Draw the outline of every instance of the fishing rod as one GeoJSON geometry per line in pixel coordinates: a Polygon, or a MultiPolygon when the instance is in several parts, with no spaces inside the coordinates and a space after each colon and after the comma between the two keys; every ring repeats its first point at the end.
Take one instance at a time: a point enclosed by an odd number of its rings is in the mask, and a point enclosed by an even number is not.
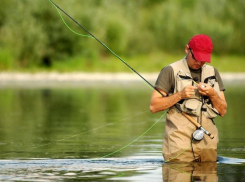
{"type": "MultiPolygon", "coordinates": [[[[51,0],[49,0],[54,6],[60,10],[67,16],[72,20],[80,27],[84,30],[93,38],[103,46],[116,57],[129,68],[141,78],[150,86],[155,90],[163,97],[166,97],[160,91],[149,82],[141,75],[135,70],[127,63],[114,52],[107,46],[103,43],[89,31],[83,26],[80,24],[68,14],[51,0]]],[[[194,121],[193,120],[190,116],[183,112],[182,113],[183,115],[189,119],[192,123],[198,127],[198,131],[197,129],[195,133],[194,131],[194,135],[193,135],[196,140],[201,140],[203,137],[203,133],[207,134],[212,140],[215,137],[212,135],[207,131],[200,125],[194,121]]],[[[195,77],[193,81],[196,83],[196,80],[195,77]]]]}
{"type": "Polygon", "coordinates": [[[107,46],[96,37],[89,31],[83,26],[80,24],[73,18],[62,9],[56,4],[51,0],[49,0],[53,5],[61,11],[68,17],[73,21],[80,27],[85,31],[93,38],[98,42],[110,52],[123,63],[129,68],[142,79],[151,87],[155,90],[163,97],[166,97],[161,92],[148,81],[140,74],[135,70],[127,63],[120,57],[107,46]]]}
{"type": "MultiPolygon", "coordinates": [[[[73,18],[57,5],[51,0],[49,0],[53,5],[61,11],[68,17],[73,21],[80,27],[85,31],[93,38],[98,42],[110,52],[123,63],[135,73],[146,83],[155,90],[163,97],[166,97],[161,92],[148,81],[140,74],[135,70],[127,63],[120,57],[107,46],[96,37],[89,31],[83,26],[80,24],[73,18]]],[[[197,130],[193,133],[193,137],[197,140],[201,140],[203,137],[204,132],[206,134],[212,139],[214,138],[213,135],[212,135],[207,131],[200,125],[194,121],[193,122],[193,118],[192,118],[185,113],[183,112],[181,113],[190,120],[193,124],[197,126],[198,130],[197,130]]],[[[70,29],[68,25],[66,26],[73,32],[77,34],[79,34],[70,29]]],[[[196,83],[196,80],[195,77],[193,81],[196,83]]],[[[63,20],[62,16],[61,17],[63,20]]],[[[79,35],[81,35],[80,33],[79,35]]]]}
{"type": "MultiPolygon", "coordinates": [[[[51,0],[49,0],[55,7],[61,11],[68,17],[73,21],[80,27],[90,35],[85,35],[79,34],[73,31],[65,22],[62,17],[60,13],[59,13],[62,19],[66,25],[70,30],[76,34],[93,38],[98,42],[116,57],[129,68],[141,78],[146,83],[155,90],[163,97],[166,97],[160,91],[149,82],[141,75],[128,64],[121,58],[115,53],[107,46],[103,43],[89,31],[83,26],[80,24],[62,9],[51,0]]],[[[186,116],[187,114],[182,112],[182,114],[188,118],[191,122],[198,127],[198,131],[196,130],[193,134],[193,139],[198,140],[200,141],[203,137],[203,135],[204,133],[208,135],[212,140],[214,137],[200,125],[197,126],[197,124],[192,120],[186,116]]],[[[154,125],[152,126],[144,133],[139,137],[131,142],[125,146],[116,151],[106,155],[101,158],[106,157],[112,155],[117,152],[120,151],[130,145],[142,136],[158,122],[166,112],[166,110],[164,113],[154,125]]],[[[180,155],[187,150],[188,150],[188,148],[184,150],[176,156],[180,155]]],[[[172,159],[168,160],[171,161],[172,159]]]]}

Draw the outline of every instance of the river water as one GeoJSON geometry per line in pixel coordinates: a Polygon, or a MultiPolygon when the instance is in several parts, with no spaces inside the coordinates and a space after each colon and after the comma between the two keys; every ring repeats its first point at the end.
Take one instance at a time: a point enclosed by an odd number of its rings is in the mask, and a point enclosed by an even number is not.
{"type": "Polygon", "coordinates": [[[107,83],[79,83],[69,83],[38,85],[30,83],[26,85],[8,85],[0,86],[0,181],[122,181],[173,181],[177,182],[202,181],[232,181],[236,182],[245,181],[245,141],[244,132],[245,124],[243,115],[245,106],[245,84],[226,84],[226,97],[228,104],[228,111],[225,117],[215,119],[219,132],[218,163],[172,164],[165,164],[161,154],[163,133],[165,124],[165,118],[160,118],[164,113],[152,114],[149,109],[149,103],[152,90],[147,87],[142,83],[131,83],[123,82],[115,84],[107,83]]]}

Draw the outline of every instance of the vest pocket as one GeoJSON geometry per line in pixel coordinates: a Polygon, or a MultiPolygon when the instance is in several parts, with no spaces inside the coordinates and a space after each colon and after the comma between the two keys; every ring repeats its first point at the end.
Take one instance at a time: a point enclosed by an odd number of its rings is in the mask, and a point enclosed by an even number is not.
{"type": "Polygon", "coordinates": [[[211,77],[207,77],[204,81],[204,83],[206,83],[210,85],[210,86],[214,88],[214,89],[217,93],[219,95],[220,94],[220,90],[219,85],[217,81],[217,78],[214,76],[209,76],[211,77]]]}
{"type": "Polygon", "coordinates": [[[208,118],[212,119],[219,115],[219,112],[214,108],[213,108],[211,104],[209,104],[205,103],[205,108],[206,106],[207,110],[208,111],[204,112],[204,115],[208,118]]]}
{"type": "Polygon", "coordinates": [[[188,99],[184,101],[183,104],[180,105],[180,109],[184,112],[191,115],[196,116],[200,116],[202,104],[202,102],[196,99],[188,99]]]}
{"type": "Polygon", "coordinates": [[[191,77],[187,76],[180,75],[178,74],[176,78],[176,90],[177,92],[182,90],[184,87],[192,85],[192,83],[193,81],[191,77]]]}

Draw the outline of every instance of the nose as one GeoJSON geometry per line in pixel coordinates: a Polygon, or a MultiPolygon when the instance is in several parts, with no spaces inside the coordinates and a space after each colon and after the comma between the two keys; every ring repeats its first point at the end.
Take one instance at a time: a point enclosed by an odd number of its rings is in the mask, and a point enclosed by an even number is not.
{"type": "Polygon", "coordinates": [[[205,62],[201,61],[195,61],[196,66],[197,65],[201,65],[200,66],[205,64],[205,62]]]}
{"type": "Polygon", "coordinates": [[[196,61],[196,64],[201,65],[203,63],[200,61],[196,61]]]}

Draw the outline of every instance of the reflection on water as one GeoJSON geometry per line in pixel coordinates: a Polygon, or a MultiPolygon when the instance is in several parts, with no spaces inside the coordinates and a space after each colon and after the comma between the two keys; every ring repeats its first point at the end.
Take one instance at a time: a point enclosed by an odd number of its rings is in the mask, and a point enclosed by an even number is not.
{"type": "Polygon", "coordinates": [[[114,154],[108,159],[97,159],[125,146],[141,135],[159,119],[161,113],[152,115],[149,110],[149,102],[151,91],[144,85],[124,85],[116,86],[103,84],[94,86],[90,85],[72,86],[42,87],[38,88],[32,87],[12,88],[8,87],[0,88],[0,159],[0,180],[15,181],[63,180],[72,179],[93,180],[150,181],[176,181],[180,179],[184,181],[224,181],[244,181],[244,161],[235,158],[245,159],[244,134],[245,123],[242,114],[245,107],[245,86],[227,86],[226,97],[228,104],[228,112],[226,116],[215,120],[217,126],[219,130],[219,140],[218,155],[227,157],[220,157],[218,163],[185,165],[165,164],[161,155],[162,147],[162,140],[165,120],[161,119],[157,125],[129,146],[114,154]]]}
{"type": "Polygon", "coordinates": [[[181,164],[173,164],[163,165],[163,181],[170,182],[218,182],[217,169],[217,163],[205,162],[201,163],[181,164]]]}

